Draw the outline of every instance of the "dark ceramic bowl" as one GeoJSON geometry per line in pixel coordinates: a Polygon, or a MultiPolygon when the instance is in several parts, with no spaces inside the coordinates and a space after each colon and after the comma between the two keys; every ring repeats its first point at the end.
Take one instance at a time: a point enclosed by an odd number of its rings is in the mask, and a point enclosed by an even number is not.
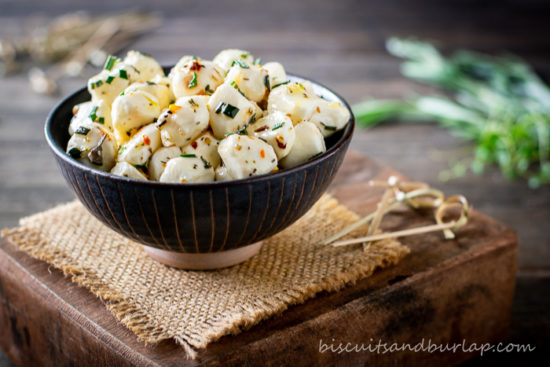
{"type": "MultiPolygon", "coordinates": [[[[122,177],[88,167],[73,159],[64,152],[69,138],[68,129],[74,105],[91,99],[85,87],[65,98],[53,110],[46,121],[45,130],[46,138],[64,178],[84,206],[97,218],[113,230],[144,245],[149,254],[158,260],[167,264],[188,269],[203,269],[229,266],[245,260],[256,253],[261,245],[260,241],[281,231],[305,214],[326,190],[339,168],[349,145],[354,127],[354,119],[350,109],[350,120],[345,127],[326,140],[327,152],[296,167],[281,170],[276,173],[232,181],[184,184],[143,181],[122,177]]],[[[322,85],[312,82],[317,94],[331,101],[339,101],[349,110],[349,105],[339,96],[322,85]]],[[[289,76],[292,81],[304,81],[305,79],[295,76],[289,76]]]]}

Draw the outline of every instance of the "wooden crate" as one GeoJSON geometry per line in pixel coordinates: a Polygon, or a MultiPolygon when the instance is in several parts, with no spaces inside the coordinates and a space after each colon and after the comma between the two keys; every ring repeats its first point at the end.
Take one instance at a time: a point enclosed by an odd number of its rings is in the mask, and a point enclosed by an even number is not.
{"type": "MultiPolygon", "coordinates": [[[[504,339],[507,331],[515,283],[518,250],[516,233],[511,229],[473,210],[470,221],[460,232],[456,240],[444,241],[440,232],[402,239],[412,252],[396,266],[376,272],[373,276],[335,293],[325,293],[264,322],[237,336],[227,336],[200,352],[196,360],[187,359],[182,349],[169,340],[156,346],[146,346],[112,316],[97,298],[86,290],[72,283],[58,271],[20,251],[5,239],[0,239],[0,345],[16,365],[23,366],[102,366],[285,366],[336,365],[340,366],[371,365],[455,365],[477,354],[458,352],[436,353],[404,351],[384,354],[365,351],[344,353],[320,352],[320,342],[336,346],[340,343],[365,344],[382,342],[416,344],[422,341],[436,343],[493,343],[504,339]]],[[[382,192],[367,185],[368,179],[384,179],[396,172],[350,151],[330,191],[345,205],[362,215],[372,211],[382,192]]],[[[383,228],[392,229],[432,223],[431,215],[402,210],[385,218],[383,228]]]]}

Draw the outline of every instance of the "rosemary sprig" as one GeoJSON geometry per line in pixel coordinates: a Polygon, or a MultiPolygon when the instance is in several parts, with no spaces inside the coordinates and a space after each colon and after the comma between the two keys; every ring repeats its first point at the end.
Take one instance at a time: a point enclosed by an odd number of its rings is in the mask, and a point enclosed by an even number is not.
{"type": "Polygon", "coordinates": [[[354,106],[354,113],[359,123],[365,127],[370,127],[392,118],[407,120],[433,120],[465,139],[474,142],[473,160],[469,168],[476,173],[481,173],[488,164],[497,164],[506,178],[528,178],[530,186],[535,187],[550,182],[550,89],[526,63],[513,56],[495,57],[467,51],[459,51],[446,58],[430,43],[392,38],[387,41],[387,49],[392,55],[406,59],[401,68],[402,74],[412,79],[437,86],[454,93],[454,99],[438,96],[423,96],[406,100],[369,100],[354,106]]]}

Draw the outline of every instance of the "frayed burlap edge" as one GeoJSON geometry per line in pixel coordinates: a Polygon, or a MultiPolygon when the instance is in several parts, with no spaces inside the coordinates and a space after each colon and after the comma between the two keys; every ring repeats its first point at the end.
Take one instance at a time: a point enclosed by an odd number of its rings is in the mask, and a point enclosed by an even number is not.
{"type": "MultiPolygon", "coordinates": [[[[74,282],[87,288],[103,302],[108,310],[146,344],[155,344],[167,339],[172,339],[184,348],[189,358],[196,359],[197,351],[227,334],[235,335],[254,326],[261,321],[280,314],[293,305],[302,303],[323,291],[333,292],[341,289],[371,275],[376,269],[394,265],[410,251],[407,247],[403,246],[395,239],[375,242],[379,251],[360,264],[337,273],[316,283],[284,290],[277,294],[273,294],[271,299],[258,299],[253,309],[241,309],[241,312],[228,315],[217,323],[212,325],[217,332],[203,337],[199,344],[190,335],[167,335],[165,331],[154,325],[146,312],[117,294],[97,276],[93,269],[83,267],[75,268],[76,260],[64,253],[47,249],[47,241],[43,239],[40,233],[26,225],[27,221],[32,221],[34,216],[47,214],[72,203],[60,205],[47,211],[21,219],[21,227],[3,230],[1,234],[34,258],[44,261],[59,269],[74,282]]],[[[355,221],[358,217],[327,195],[328,199],[319,202],[323,210],[330,210],[332,215],[353,216],[355,221]]],[[[323,251],[322,247],[315,251],[323,251]]]]}

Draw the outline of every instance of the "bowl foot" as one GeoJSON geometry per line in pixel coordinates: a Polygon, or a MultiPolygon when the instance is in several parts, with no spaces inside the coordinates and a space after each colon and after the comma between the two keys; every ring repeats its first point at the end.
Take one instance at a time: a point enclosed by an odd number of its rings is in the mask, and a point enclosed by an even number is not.
{"type": "Polygon", "coordinates": [[[227,267],[240,263],[250,258],[258,253],[262,245],[261,241],[249,245],[235,249],[210,253],[185,253],[169,251],[164,250],[143,245],[145,252],[152,258],[163,264],[182,269],[191,270],[209,270],[227,267]]]}

